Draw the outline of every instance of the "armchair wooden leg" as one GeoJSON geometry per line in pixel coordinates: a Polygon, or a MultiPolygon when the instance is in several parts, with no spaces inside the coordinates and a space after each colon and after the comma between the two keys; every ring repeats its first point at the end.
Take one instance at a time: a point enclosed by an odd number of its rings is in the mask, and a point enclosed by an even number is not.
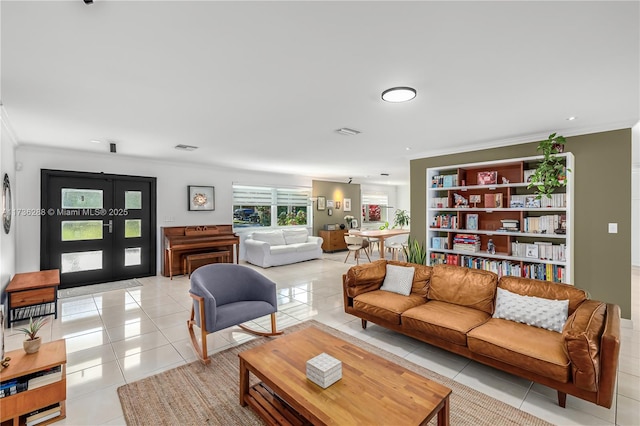
{"type": "Polygon", "coordinates": [[[198,301],[198,304],[201,323],[201,335],[202,347],[199,346],[192,326],[197,325],[195,319],[195,310],[192,305],[190,320],[187,321],[187,325],[192,344],[199,359],[206,365],[211,362],[208,356],[207,345],[207,339],[206,322],[204,308],[204,300],[201,296],[196,296],[192,294],[191,297],[198,301]]]}
{"type": "Polygon", "coordinates": [[[563,392],[559,391],[557,391],[558,397],[558,405],[563,408],[566,408],[566,402],[567,394],[563,392]]]}
{"type": "Polygon", "coordinates": [[[361,319],[361,324],[363,329],[366,329],[367,327],[367,320],[363,319],[361,319]]]}
{"type": "Polygon", "coordinates": [[[262,332],[251,329],[241,324],[237,325],[242,329],[247,332],[255,335],[267,337],[272,336],[279,335],[283,334],[283,331],[277,331],[276,322],[276,314],[271,312],[271,332],[262,332]]]}

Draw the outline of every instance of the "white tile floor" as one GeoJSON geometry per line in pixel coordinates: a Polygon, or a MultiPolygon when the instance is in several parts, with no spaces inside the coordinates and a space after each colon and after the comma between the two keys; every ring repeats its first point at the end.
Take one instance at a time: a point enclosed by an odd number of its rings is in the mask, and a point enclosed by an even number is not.
{"type": "MultiPolygon", "coordinates": [[[[144,286],[61,300],[59,318],[51,322],[41,334],[45,341],[66,338],[68,354],[67,377],[68,383],[67,418],[58,425],[118,425],[125,424],[116,389],[123,384],[196,360],[186,329],[191,300],[188,294],[189,283],[186,277],[175,277],[172,281],[163,277],[140,278],[144,286]]],[[[640,425],[640,329],[623,328],[617,398],[612,409],[606,409],[569,396],[565,410],[557,406],[555,391],[482,365],[371,324],[365,332],[361,329],[360,320],[344,313],[342,307],[341,276],[351,265],[342,263],[343,255],[267,269],[256,268],[278,284],[279,303],[278,326],[282,328],[309,319],[314,319],[364,340],[558,425],[640,425]]],[[[215,334],[209,340],[210,352],[219,351],[252,338],[235,327],[215,334]]],[[[637,269],[633,271],[633,316],[637,320],[640,273],[637,269]]],[[[6,350],[21,348],[23,335],[7,330],[6,350]]],[[[268,328],[268,317],[256,324],[268,328]]]]}

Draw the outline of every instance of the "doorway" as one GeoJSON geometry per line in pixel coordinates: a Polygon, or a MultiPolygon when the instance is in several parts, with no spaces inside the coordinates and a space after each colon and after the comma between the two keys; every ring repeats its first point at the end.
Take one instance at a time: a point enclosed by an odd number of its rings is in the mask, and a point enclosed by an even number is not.
{"type": "Polygon", "coordinates": [[[41,269],[60,269],[60,287],[65,288],[156,275],[156,178],[53,170],[41,170],[41,207],[42,205],[40,256],[41,269]]]}

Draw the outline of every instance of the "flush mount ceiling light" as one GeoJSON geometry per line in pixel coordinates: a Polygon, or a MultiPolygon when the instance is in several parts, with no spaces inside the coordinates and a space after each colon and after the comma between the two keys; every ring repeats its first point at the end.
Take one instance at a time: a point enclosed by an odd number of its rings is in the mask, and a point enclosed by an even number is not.
{"type": "Polygon", "coordinates": [[[385,90],[382,94],[382,98],[384,101],[396,103],[401,102],[405,102],[413,99],[416,97],[417,93],[415,89],[408,87],[396,87],[385,90]]]}
{"type": "Polygon", "coordinates": [[[577,119],[577,117],[573,116],[566,118],[566,120],[571,121],[573,121],[577,119]]]}
{"type": "Polygon", "coordinates": [[[180,144],[175,146],[175,149],[180,150],[189,151],[193,151],[197,149],[198,149],[198,147],[189,145],[180,144]]]}
{"type": "Polygon", "coordinates": [[[342,128],[335,130],[339,134],[352,136],[357,135],[361,133],[360,131],[348,128],[342,128]]]}

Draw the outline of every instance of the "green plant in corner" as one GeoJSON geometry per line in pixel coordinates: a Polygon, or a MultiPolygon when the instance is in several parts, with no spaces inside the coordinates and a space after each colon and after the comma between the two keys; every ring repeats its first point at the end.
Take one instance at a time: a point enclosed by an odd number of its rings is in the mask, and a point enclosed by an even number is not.
{"type": "Polygon", "coordinates": [[[34,340],[38,337],[37,334],[40,330],[47,322],[47,317],[40,317],[35,320],[35,322],[31,316],[28,327],[20,328],[16,330],[23,333],[29,338],[25,339],[29,341],[34,340]]]}
{"type": "Polygon", "coordinates": [[[551,199],[551,194],[558,188],[566,186],[567,182],[567,173],[571,171],[570,169],[565,169],[564,160],[556,155],[561,152],[566,141],[563,136],[552,133],[547,140],[540,141],[537,150],[542,152],[543,158],[540,162],[531,178],[528,188],[535,188],[536,199],[540,199],[544,196],[551,199]]]}
{"type": "Polygon", "coordinates": [[[395,211],[394,226],[393,225],[394,228],[398,226],[402,229],[404,226],[408,226],[410,221],[410,217],[409,216],[408,211],[400,209],[395,211]]]}
{"type": "Polygon", "coordinates": [[[418,242],[417,239],[413,239],[409,236],[407,243],[403,250],[408,263],[413,263],[417,264],[424,265],[426,260],[426,251],[424,245],[418,242]]]}

